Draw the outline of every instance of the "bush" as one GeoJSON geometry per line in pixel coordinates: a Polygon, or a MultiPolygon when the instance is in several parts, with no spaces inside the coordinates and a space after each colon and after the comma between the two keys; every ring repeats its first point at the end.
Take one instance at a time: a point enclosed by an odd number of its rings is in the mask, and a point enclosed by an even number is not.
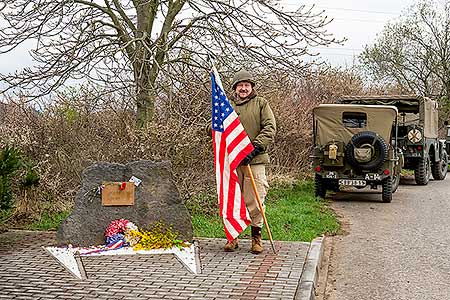
{"type": "Polygon", "coordinates": [[[13,196],[11,187],[12,185],[12,178],[15,172],[20,168],[22,163],[20,155],[17,149],[11,147],[7,145],[1,150],[0,155],[0,210],[8,210],[12,208],[13,200],[13,196]]]}
{"type": "MultiPolygon", "coordinates": [[[[108,95],[98,98],[88,89],[82,88],[59,95],[50,102],[46,102],[38,112],[27,104],[10,101],[4,108],[4,114],[0,115],[0,142],[18,146],[24,156],[36,162],[18,186],[15,217],[38,219],[44,212],[48,214],[69,211],[81,182],[81,172],[88,166],[98,161],[125,163],[135,160],[170,160],[178,189],[191,211],[203,211],[207,214],[213,214],[216,209],[215,181],[211,138],[206,135],[204,129],[210,118],[210,90],[202,79],[192,75],[191,84],[176,86],[165,95],[161,93],[156,104],[157,120],[142,129],[135,128],[134,104],[122,96],[108,95]],[[39,189],[27,188],[40,182],[39,189]]],[[[284,179],[304,177],[309,174],[309,156],[311,145],[311,109],[318,104],[343,94],[361,93],[361,83],[353,73],[341,71],[321,71],[308,74],[303,78],[291,79],[283,74],[261,73],[256,88],[257,93],[268,98],[277,120],[278,128],[275,144],[270,148],[272,163],[269,169],[269,179],[284,179]]]]}

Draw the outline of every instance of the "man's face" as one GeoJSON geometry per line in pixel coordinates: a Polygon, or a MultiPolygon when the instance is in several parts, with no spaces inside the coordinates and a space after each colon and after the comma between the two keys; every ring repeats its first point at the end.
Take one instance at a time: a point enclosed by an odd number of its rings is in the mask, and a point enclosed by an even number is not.
{"type": "Polygon", "coordinates": [[[251,83],[246,81],[241,81],[243,82],[239,82],[236,86],[235,91],[239,98],[244,98],[248,97],[251,93],[252,91],[252,87],[251,83]]]}

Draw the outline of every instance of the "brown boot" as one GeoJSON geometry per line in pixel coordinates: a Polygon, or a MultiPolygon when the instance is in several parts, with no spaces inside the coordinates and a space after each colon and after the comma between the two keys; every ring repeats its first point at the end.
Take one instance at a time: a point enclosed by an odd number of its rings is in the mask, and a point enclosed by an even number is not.
{"type": "Polygon", "coordinates": [[[263,252],[262,242],[261,237],[261,228],[252,226],[251,229],[252,238],[252,242],[251,253],[255,254],[259,254],[263,252]]]}
{"type": "Polygon", "coordinates": [[[224,247],[224,251],[228,252],[232,252],[236,250],[238,247],[238,238],[233,239],[235,240],[229,241],[227,242],[224,247]]]}

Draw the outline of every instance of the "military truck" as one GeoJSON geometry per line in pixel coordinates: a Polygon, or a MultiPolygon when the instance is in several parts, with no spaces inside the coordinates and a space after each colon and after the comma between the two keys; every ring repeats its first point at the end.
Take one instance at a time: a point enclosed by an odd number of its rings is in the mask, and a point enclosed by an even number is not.
{"type": "Polygon", "coordinates": [[[398,109],[394,106],[338,104],[321,104],[313,109],[313,145],[312,164],[315,175],[315,196],[325,198],[327,190],[338,191],[347,187],[362,188],[369,186],[373,189],[378,189],[381,185],[383,202],[392,202],[392,195],[399,185],[400,175],[403,164],[403,158],[401,150],[396,148],[397,140],[396,130],[392,131],[392,128],[397,128],[398,118],[398,109]]]}
{"type": "Polygon", "coordinates": [[[421,185],[427,185],[431,176],[436,180],[443,180],[446,176],[448,169],[448,157],[446,149],[446,142],[438,138],[438,103],[426,97],[422,97],[414,95],[395,95],[393,96],[358,96],[344,97],[339,100],[339,103],[359,105],[391,105],[397,107],[399,114],[398,137],[398,142],[397,146],[403,151],[405,162],[404,169],[413,170],[416,184],[421,185]]]}
{"type": "Polygon", "coordinates": [[[448,155],[450,152],[450,126],[448,121],[445,121],[444,124],[446,127],[446,141],[445,139],[446,147],[446,151],[448,155]]]}

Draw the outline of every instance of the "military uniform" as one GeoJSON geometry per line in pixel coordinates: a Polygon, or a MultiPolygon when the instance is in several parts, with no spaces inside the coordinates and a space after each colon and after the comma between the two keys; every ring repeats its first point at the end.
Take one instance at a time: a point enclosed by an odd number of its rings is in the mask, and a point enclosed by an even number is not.
{"type": "MultiPolygon", "coordinates": [[[[265,165],[269,163],[268,146],[273,142],[276,131],[276,124],[274,115],[266,99],[256,95],[253,89],[251,94],[243,99],[235,96],[231,104],[238,115],[241,123],[255,148],[255,149],[241,164],[237,169],[238,178],[246,206],[249,212],[251,220],[252,246],[251,251],[254,253],[260,253],[263,251],[261,239],[261,229],[263,225],[263,219],[260,211],[249,175],[247,173],[246,162],[250,165],[261,202],[263,203],[267,193],[268,185],[265,170],[265,165]]],[[[252,88],[255,84],[251,75],[246,71],[242,70],[235,74],[232,87],[236,92],[236,87],[239,82],[251,82],[252,88]]],[[[238,246],[237,238],[236,240],[227,243],[224,247],[226,251],[234,251],[238,246]]]]}
{"type": "MultiPolygon", "coordinates": [[[[274,138],[276,130],[276,125],[273,113],[266,99],[265,99],[254,94],[244,100],[238,99],[233,100],[232,105],[239,117],[242,124],[253,145],[261,147],[261,152],[256,155],[250,162],[250,164],[260,199],[263,204],[267,192],[268,184],[265,172],[265,165],[269,163],[269,156],[267,152],[267,148],[274,138]]],[[[258,207],[249,175],[248,176],[246,166],[240,165],[237,170],[239,181],[246,205],[251,218],[251,226],[255,227],[262,228],[263,224],[263,219],[258,207]]]]}

